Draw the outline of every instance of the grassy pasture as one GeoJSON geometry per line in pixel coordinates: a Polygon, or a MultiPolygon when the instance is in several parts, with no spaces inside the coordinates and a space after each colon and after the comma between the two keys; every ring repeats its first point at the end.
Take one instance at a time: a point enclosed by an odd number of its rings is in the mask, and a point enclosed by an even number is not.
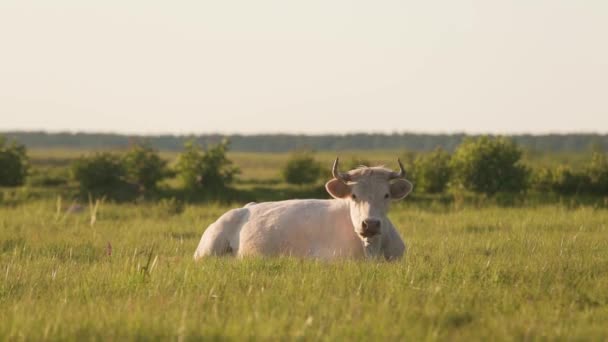
{"type": "MultiPolygon", "coordinates": [[[[208,203],[189,204],[166,199],[139,203],[102,203],[94,219],[85,204],[81,212],[65,213],[74,198],[75,185],[71,183],[47,188],[33,185],[19,189],[0,189],[4,202],[0,201],[0,340],[79,340],[166,339],[189,340],[207,339],[400,340],[555,340],[607,340],[608,332],[608,216],[608,199],[565,198],[543,194],[530,194],[519,199],[415,195],[394,207],[390,215],[409,247],[406,259],[392,264],[364,261],[323,262],[288,258],[236,260],[232,258],[209,259],[195,264],[191,257],[205,227],[233,205],[208,203]],[[63,203],[57,203],[56,194],[63,194],[63,203]],[[496,206],[505,201],[516,206],[496,206]]],[[[271,154],[230,152],[229,157],[243,171],[235,186],[243,194],[264,199],[318,195],[320,187],[298,188],[283,183],[280,172],[290,154],[271,154]]],[[[71,160],[88,151],[58,149],[28,151],[37,175],[66,177],[71,160]]],[[[356,158],[395,168],[395,157],[407,157],[403,151],[339,151],[345,167],[356,158]]],[[[528,165],[541,166],[566,163],[574,167],[588,157],[582,154],[551,155],[527,153],[524,160],[528,165]]],[[[318,152],[314,157],[329,169],[336,153],[318,152]]],[[[161,156],[173,162],[178,153],[162,151],[161,156]]],[[[163,184],[168,190],[179,186],[177,178],[163,184]]]]}
{"type": "Polygon", "coordinates": [[[215,204],[186,205],[178,210],[165,202],[141,204],[102,204],[93,224],[87,208],[71,215],[57,209],[54,200],[38,200],[18,205],[0,207],[0,340],[25,340],[218,339],[391,340],[607,340],[608,328],[608,211],[584,206],[569,209],[559,205],[513,208],[491,206],[440,207],[426,208],[402,202],[394,207],[390,215],[409,246],[407,258],[394,264],[363,261],[322,262],[287,258],[235,260],[231,258],[209,259],[197,264],[190,259],[204,228],[229,207],[215,204]]]}

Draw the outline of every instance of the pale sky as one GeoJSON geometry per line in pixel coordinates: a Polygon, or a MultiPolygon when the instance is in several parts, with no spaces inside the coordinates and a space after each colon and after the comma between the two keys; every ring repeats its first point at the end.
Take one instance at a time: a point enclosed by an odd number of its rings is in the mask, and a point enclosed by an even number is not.
{"type": "Polygon", "coordinates": [[[608,132],[608,0],[423,1],[300,1],[278,0],[164,1],[0,0],[0,129],[142,133],[259,133],[440,132],[497,133],[608,132]]]}

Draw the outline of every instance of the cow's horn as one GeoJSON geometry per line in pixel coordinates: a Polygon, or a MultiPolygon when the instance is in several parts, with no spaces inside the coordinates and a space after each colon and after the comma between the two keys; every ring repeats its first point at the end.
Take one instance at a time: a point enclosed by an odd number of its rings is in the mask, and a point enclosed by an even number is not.
{"type": "Polygon", "coordinates": [[[400,172],[392,172],[389,178],[390,179],[392,179],[405,178],[406,174],[405,168],[400,160],[401,159],[398,159],[398,163],[400,168],[400,172]]]}
{"type": "Polygon", "coordinates": [[[339,159],[337,156],[334,162],[332,169],[332,173],[333,177],[345,183],[349,181],[350,179],[348,175],[349,174],[340,173],[338,169],[339,159]]]}

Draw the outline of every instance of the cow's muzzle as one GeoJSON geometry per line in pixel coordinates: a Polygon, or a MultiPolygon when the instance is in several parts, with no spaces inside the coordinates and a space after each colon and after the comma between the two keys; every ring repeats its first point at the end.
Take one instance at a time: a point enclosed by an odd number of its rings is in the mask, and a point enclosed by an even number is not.
{"type": "Polygon", "coordinates": [[[367,238],[372,237],[380,233],[381,221],[377,219],[368,219],[370,218],[363,220],[360,233],[359,233],[362,237],[367,238]]]}

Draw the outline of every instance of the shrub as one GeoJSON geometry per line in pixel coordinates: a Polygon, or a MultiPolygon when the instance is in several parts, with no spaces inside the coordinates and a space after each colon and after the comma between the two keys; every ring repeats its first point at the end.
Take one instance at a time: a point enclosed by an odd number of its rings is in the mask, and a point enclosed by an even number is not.
{"type": "Polygon", "coordinates": [[[604,153],[594,152],[590,163],[586,168],[585,172],[589,179],[589,188],[590,192],[597,194],[604,195],[608,195],[608,159],[604,153]]]}
{"type": "Polygon", "coordinates": [[[419,155],[414,161],[414,173],[413,177],[415,180],[417,189],[423,192],[432,193],[440,193],[444,191],[450,179],[451,172],[450,167],[450,155],[442,149],[440,147],[431,153],[419,155]]]}
{"type": "Polygon", "coordinates": [[[27,176],[28,168],[28,161],[26,153],[26,149],[24,145],[19,144],[13,141],[9,145],[5,138],[0,136],[0,186],[9,186],[11,187],[23,185],[27,176]]]}
{"type": "Polygon", "coordinates": [[[603,153],[594,152],[588,165],[580,170],[574,170],[568,166],[561,165],[553,171],[545,168],[532,172],[531,185],[534,189],[541,191],[552,191],[562,195],[585,194],[589,194],[604,195],[608,194],[608,160],[603,153]]]}
{"type": "Polygon", "coordinates": [[[485,136],[476,139],[468,138],[458,147],[451,161],[451,165],[456,183],[468,190],[489,195],[499,192],[518,192],[526,189],[528,170],[520,162],[522,152],[514,142],[505,138],[492,138],[485,136]]]}
{"type": "Polygon", "coordinates": [[[167,167],[167,162],[161,158],[158,152],[152,148],[147,146],[135,145],[123,156],[123,161],[126,174],[128,181],[135,184],[141,189],[147,191],[156,189],[157,183],[169,175],[167,167]]]}
{"type": "Polygon", "coordinates": [[[232,166],[232,162],[228,159],[227,154],[229,147],[229,140],[224,140],[219,144],[210,147],[206,150],[191,141],[186,142],[184,151],[179,157],[176,167],[177,172],[185,187],[190,190],[194,191],[203,189],[213,194],[225,189],[234,179],[235,175],[239,173],[238,168],[232,166]]]}
{"type": "Polygon", "coordinates": [[[583,172],[576,172],[566,166],[559,166],[553,174],[552,190],[559,194],[568,195],[588,192],[591,182],[589,176],[583,172]]]}
{"type": "Polygon", "coordinates": [[[547,168],[542,168],[538,169],[531,170],[530,181],[530,187],[535,190],[542,192],[547,192],[554,191],[554,173],[551,169],[547,168]]]}
{"type": "Polygon", "coordinates": [[[28,184],[33,186],[50,187],[54,187],[67,185],[70,177],[70,173],[69,168],[63,167],[39,167],[33,169],[30,173],[28,177],[28,184]]]}
{"type": "Polygon", "coordinates": [[[114,198],[124,198],[135,193],[135,189],[126,182],[126,171],[121,159],[118,155],[105,152],[79,158],[72,165],[72,175],[75,180],[79,182],[81,192],[88,193],[98,196],[102,195],[114,198]]]}
{"type": "Polygon", "coordinates": [[[310,152],[299,152],[292,155],[285,166],[282,173],[285,180],[290,184],[301,185],[314,183],[318,180],[321,173],[321,167],[310,152]]]}

